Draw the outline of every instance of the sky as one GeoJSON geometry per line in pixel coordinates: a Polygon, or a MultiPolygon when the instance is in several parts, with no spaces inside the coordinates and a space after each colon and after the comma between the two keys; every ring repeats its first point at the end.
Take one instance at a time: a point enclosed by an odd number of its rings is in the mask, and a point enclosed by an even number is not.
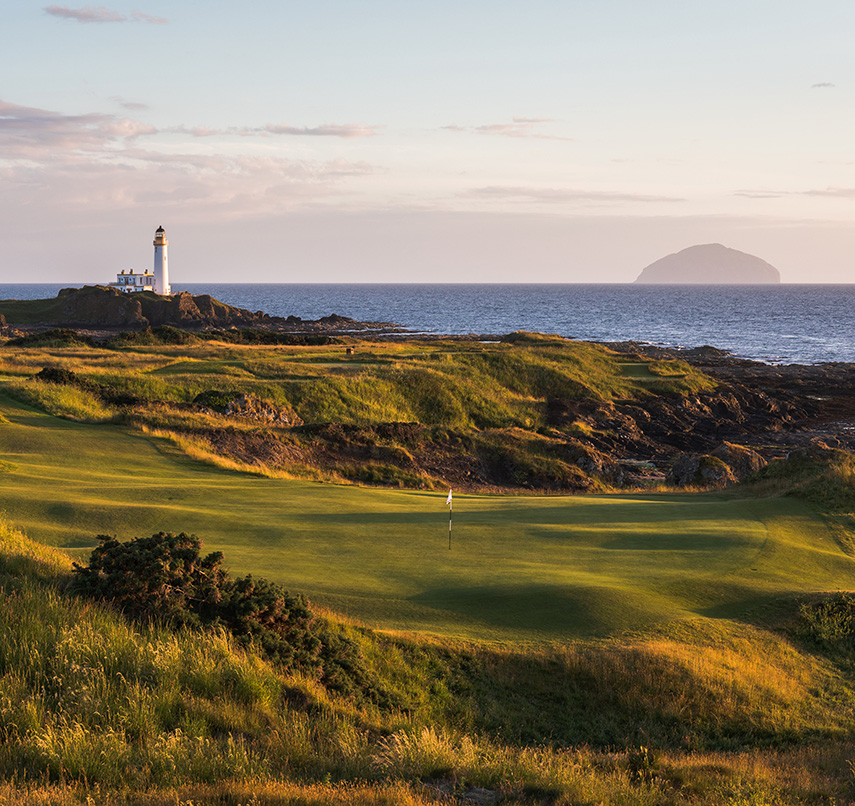
{"type": "Polygon", "coordinates": [[[4,3],[0,77],[0,210],[5,230],[0,282],[108,283],[118,270],[151,268],[153,231],[161,224],[169,236],[171,282],[632,282],[647,264],[693,244],[716,242],[757,255],[777,267],[786,283],[848,283],[855,280],[855,7],[853,0],[716,0],[431,0],[425,3],[396,0],[135,0],[94,6],[17,1],[4,3]]]}

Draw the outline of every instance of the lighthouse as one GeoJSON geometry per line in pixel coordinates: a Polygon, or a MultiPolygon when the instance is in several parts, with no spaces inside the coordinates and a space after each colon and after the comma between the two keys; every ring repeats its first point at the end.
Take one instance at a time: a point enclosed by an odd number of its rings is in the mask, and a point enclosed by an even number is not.
{"type": "Polygon", "coordinates": [[[169,281],[167,248],[168,242],[163,227],[159,226],[155,234],[155,238],[153,242],[154,248],[154,292],[161,295],[171,295],[171,289],[169,281]]]}

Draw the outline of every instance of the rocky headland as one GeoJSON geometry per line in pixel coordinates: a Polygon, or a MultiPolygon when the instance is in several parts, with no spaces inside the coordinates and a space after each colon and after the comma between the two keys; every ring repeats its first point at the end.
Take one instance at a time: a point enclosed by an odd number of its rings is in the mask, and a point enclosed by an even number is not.
{"type": "Polygon", "coordinates": [[[714,243],[692,246],[662,258],[644,268],[635,282],[640,284],[780,284],[780,274],[775,267],[758,257],[714,243]]]}
{"type": "Polygon", "coordinates": [[[191,330],[250,328],[297,334],[331,334],[351,332],[393,332],[402,330],[397,325],[385,322],[362,322],[335,314],[316,320],[304,320],[297,316],[281,317],[271,316],[261,311],[254,312],[226,304],[208,295],[193,295],[184,291],[167,297],[148,292],[126,294],[105,285],[62,289],[55,299],[33,300],[0,300],[0,318],[5,326],[25,332],[54,328],[76,328],[90,333],[124,331],[136,331],[165,326],[191,330]]]}

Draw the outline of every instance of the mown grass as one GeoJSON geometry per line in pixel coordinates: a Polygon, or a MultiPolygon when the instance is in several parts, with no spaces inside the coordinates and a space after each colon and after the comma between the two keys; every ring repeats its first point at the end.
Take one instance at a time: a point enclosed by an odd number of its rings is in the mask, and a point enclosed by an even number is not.
{"type": "Polygon", "coordinates": [[[88,425],[52,417],[7,398],[0,407],[9,422],[0,427],[0,460],[7,463],[0,489],[0,502],[34,538],[84,554],[98,533],[115,534],[125,539],[164,530],[194,532],[210,550],[225,550],[235,573],[259,573],[374,626],[504,642],[559,641],[582,636],[606,636],[698,615],[731,617],[757,604],[789,592],[834,589],[852,578],[855,561],[840,550],[837,539],[809,505],[794,498],[747,499],[725,494],[510,497],[479,495],[455,496],[452,552],[447,549],[447,512],[444,493],[387,490],[313,483],[237,472],[250,466],[217,467],[198,463],[167,439],[150,438],[114,424],[88,425]]]}

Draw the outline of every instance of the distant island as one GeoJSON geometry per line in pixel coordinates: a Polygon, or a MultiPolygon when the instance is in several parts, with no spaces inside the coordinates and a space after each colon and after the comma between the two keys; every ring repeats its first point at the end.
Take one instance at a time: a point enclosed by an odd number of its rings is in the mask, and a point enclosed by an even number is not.
{"type": "Polygon", "coordinates": [[[715,243],[692,246],[658,260],[644,268],[635,282],[642,284],[780,284],[780,272],[769,263],[758,257],[715,243]]]}

